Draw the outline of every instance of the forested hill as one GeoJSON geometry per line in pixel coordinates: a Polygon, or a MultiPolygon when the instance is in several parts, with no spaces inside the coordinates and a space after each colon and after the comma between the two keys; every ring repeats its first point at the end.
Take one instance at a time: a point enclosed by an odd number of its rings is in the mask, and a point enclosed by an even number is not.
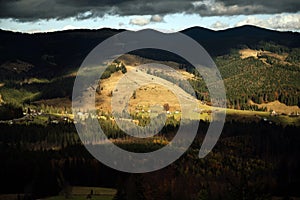
{"type": "Polygon", "coordinates": [[[250,48],[257,48],[262,41],[274,43],[290,48],[300,47],[300,33],[292,32],[280,32],[257,27],[248,25],[243,26],[219,31],[214,31],[205,29],[198,27],[191,28],[181,31],[185,34],[191,37],[200,43],[212,56],[228,54],[231,49],[240,48],[246,46],[250,48]]]}
{"type": "Polygon", "coordinates": [[[85,57],[94,47],[107,38],[123,30],[101,29],[99,30],[72,30],[56,32],[32,34],[18,33],[6,31],[0,31],[0,63],[22,61],[28,63],[34,67],[25,71],[29,74],[40,74],[42,71],[44,75],[53,76],[64,73],[68,70],[78,68],[85,57]]]}
{"type": "MultiPolygon", "coordinates": [[[[199,27],[194,27],[181,31],[199,42],[209,53],[214,59],[224,79],[227,92],[229,106],[239,109],[250,109],[249,99],[256,103],[264,103],[277,100],[288,105],[300,105],[300,33],[290,32],[279,32],[251,26],[244,26],[220,31],[214,31],[199,27]],[[253,53],[243,57],[241,51],[253,53]]],[[[19,103],[30,102],[42,99],[62,97],[71,97],[74,76],[68,76],[75,72],[89,52],[102,41],[109,37],[126,30],[101,29],[97,30],[72,30],[48,33],[26,34],[0,30],[0,94],[5,103],[14,100],[19,103]]],[[[154,60],[163,61],[174,61],[191,73],[195,73],[184,60],[165,51],[147,49],[130,53],[154,60]]],[[[209,100],[205,86],[201,81],[192,82],[199,99],[209,100]]]]}

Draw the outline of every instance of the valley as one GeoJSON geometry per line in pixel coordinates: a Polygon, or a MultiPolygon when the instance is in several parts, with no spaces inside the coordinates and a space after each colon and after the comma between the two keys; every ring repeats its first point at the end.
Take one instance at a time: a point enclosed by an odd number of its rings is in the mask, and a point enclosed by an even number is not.
{"type": "MultiPolygon", "coordinates": [[[[226,108],[213,107],[208,89],[201,75],[184,59],[169,52],[147,49],[130,52],[107,64],[106,69],[98,81],[82,89],[81,93],[76,99],[72,99],[73,86],[77,72],[86,55],[101,41],[124,30],[107,29],[91,30],[77,30],[48,33],[24,34],[0,30],[0,126],[1,192],[0,199],[10,199],[27,198],[36,199],[154,199],[247,199],[296,199],[300,196],[298,186],[300,182],[299,166],[300,88],[300,37],[299,33],[273,31],[251,26],[241,27],[219,31],[212,31],[197,26],[181,31],[199,42],[210,54],[219,70],[226,88],[226,108]],[[121,172],[107,166],[91,155],[84,145],[95,147],[108,145],[108,141],[125,150],[136,153],[152,152],[172,143],[172,139],[176,136],[182,120],[188,125],[195,123],[199,124],[196,136],[192,144],[184,154],[169,166],[153,172],[138,174],[121,172]],[[131,122],[141,127],[147,127],[153,119],[155,123],[161,122],[162,116],[167,116],[163,127],[153,137],[141,138],[130,136],[117,125],[113,110],[118,114],[128,111],[129,116],[118,119],[124,122],[131,122]],[[205,158],[199,160],[199,151],[210,125],[218,120],[213,114],[226,110],[226,120],[220,137],[215,147],[205,158]],[[94,120],[98,122],[107,138],[94,138],[82,142],[75,126],[80,123],[87,125],[86,133],[94,120]],[[79,106],[81,102],[86,102],[86,106],[72,109],[72,103],[79,106]],[[87,112],[94,109],[93,104],[97,107],[93,114],[87,112]]],[[[98,74],[92,69],[86,73],[98,74]]]]}

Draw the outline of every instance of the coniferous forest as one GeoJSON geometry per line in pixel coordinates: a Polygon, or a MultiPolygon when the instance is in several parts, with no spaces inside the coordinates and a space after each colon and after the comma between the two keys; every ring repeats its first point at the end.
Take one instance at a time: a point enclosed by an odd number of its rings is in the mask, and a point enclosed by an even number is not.
{"type": "MultiPolygon", "coordinates": [[[[298,127],[277,125],[264,122],[241,123],[233,120],[226,123],[219,141],[211,153],[203,159],[198,159],[198,152],[207,129],[208,123],[201,120],[196,140],[183,156],[171,165],[158,171],[142,174],[132,174],[119,172],[102,164],[90,155],[80,141],[72,123],[39,125],[35,124],[27,124],[13,125],[1,124],[1,174],[1,193],[16,193],[29,195],[33,198],[38,198],[57,195],[66,187],[72,185],[110,187],[118,189],[115,199],[155,199],[159,198],[168,199],[270,199],[275,196],[285,198],[299,196],[300,175],[299,171],[300,163],[298,156],[300,152],[299,144],[300,140],[298,127]]],[[[131,141],[127,143],[115,143],[125,149],[136,152],[148,152],[163,146],[162,142],[143,141],[143,143],[131,141]]],[[[177,128],[176,123],[170,124],[159,134],[160,141],[167,140],[175,134],[177,128]]],[[[110,126],[110,137],[114,137],[118,132],[117,128],[110,126]]],[[[120,133],[119,137],[124,137],[120,133]]]]}

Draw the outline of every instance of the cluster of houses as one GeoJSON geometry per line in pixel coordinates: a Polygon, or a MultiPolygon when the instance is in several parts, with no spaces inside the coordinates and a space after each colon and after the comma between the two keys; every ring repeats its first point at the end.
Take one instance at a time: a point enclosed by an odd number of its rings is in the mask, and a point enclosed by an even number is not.
{"type": "Polygon", "coordinates": [[[23,117],[10,120],[0,121],[3,123],[7,123],[11,124],[18,123],[24,123],[28,122],[33,121],[35,117],[43,114],[43,113],[42,109],[41,111],[37,111],[37,110],[31,108],[27,108],[23,113],[23,117]]]}
{"type": "Polygon", "coordinates": [[[289,117],[299,117],[300,116],[300,112],[296,111],[298,112],[293,112],[289,114],[289,117]]]}
{"type": "Polygon", "coordinates": [[[21,123],[26,123],[34,121],[34,117],[35,118],[39,116],[44,116],[48,117],[48,120],[46,122],[46,123],[51,124],[68,123],[72,123],[73,121],[72,119],[66,116],[56,116],[46,113],[42,110],[38,110],[31,108],[26,108],[23,113],[23,117],[10,120],[0,121],[0,123],[6,123],[10,124],[21,123]]]}

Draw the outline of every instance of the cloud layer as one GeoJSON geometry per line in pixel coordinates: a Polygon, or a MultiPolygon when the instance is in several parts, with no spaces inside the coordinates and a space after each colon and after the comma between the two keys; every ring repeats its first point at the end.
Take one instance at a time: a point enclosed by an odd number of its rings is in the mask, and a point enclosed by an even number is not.
{"type": "Polygon", "coordinates": [[[13,0],[15,1],[0,0],[0,18],[10,18],[21,21],[34,21],[40,19],[62,19],[70,17],[74,17],[79,20],[96,17],[102,17],[105,15],[117,15],[121,16],[140,15],[151,15],[155,17],[149,21],[160,21],[159,16],[163,16],[169,14],[179,13],[196,14],[203,16],[225,16],[244,14],[244,15],[259,14],[275,14],[285,12],[294,13],[300,10],[300,0],[274,0],[270,1],[254,0],[240,1],[242,0],[199,0],[201,1],[187,0],[184,1],[180,0],[64,0],[13,0]]]}
{"type": "Polygon", "coordinates": [[[247,17],[246,19],[237,23],[236,26],[240,26],[248,24],[263,27],[267,27],[272,29],[281,30],[300,30],[300,14],[278,14],[266,19],[260,19],[256,17],[252,16],[247,17]]]}

